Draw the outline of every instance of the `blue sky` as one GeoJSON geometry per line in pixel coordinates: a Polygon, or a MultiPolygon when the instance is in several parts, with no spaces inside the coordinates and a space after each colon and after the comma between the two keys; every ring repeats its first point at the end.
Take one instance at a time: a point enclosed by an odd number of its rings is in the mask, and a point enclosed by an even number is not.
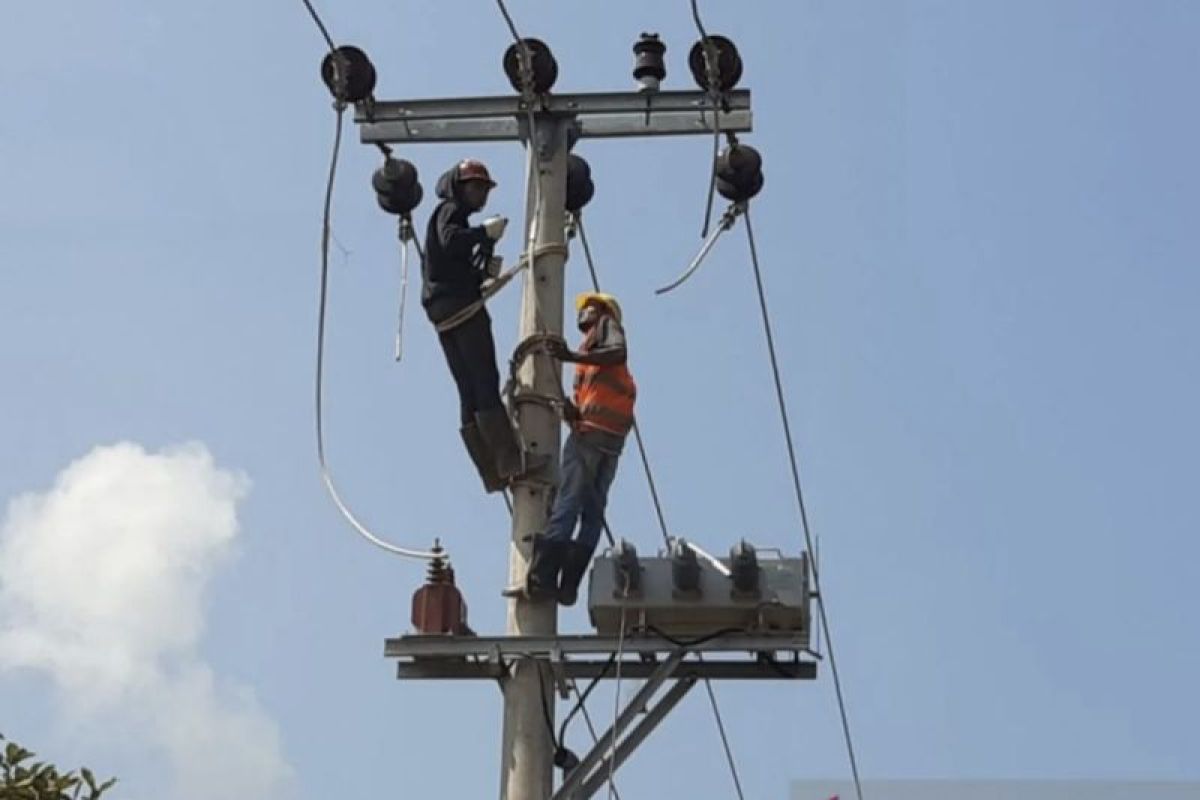
{"type": "MultiPolygon", "coordinates": [[[[752,208],[863,773],[872,777],[1199,778],[1200,634],[1189,600],[1197,580],[1196,452],[1200,449],[1197,302],[1200,114],[1195,101],[1200,6],[1187,2],[811,2],[704,5],[708,28],[735,38],[744,55],[768,186],[752,208]]],[[[404,629],[421,570],[356,541],[321,491],[314,457],[312,393],[320,202],[334,120],[317,72],[323,44],[299,3],[75,4],[45,0],[7,22],[0,85],[0,355],[9,387],[0,397],[0,498],[46,489],[67,464],[97,446],[128,439],[153,449],[195,439],[254,484],[241,506],[240,556],[213,578],[203,656],[221,678],[250,688],[278,727],[304,796],[491,796],[496,787],[500,701],[495,685],[396,683],[381,640],[404,629]]],[[[587,225],[605,283],[624,303],[642,419],[671,529],[720,552],[739,537],[797,550],[800,542],[741,227],[726,237],[690,284],[662,299],[652,289],[679,272],[698,247],[709,141],[584,142],[598,188],[587,225]]],[[[380,157],[347,134],[333,226],[349,257],[335,256],[330,315],[328,420],[334,469],[352,504],[388,537],[423,547],[436,535],[449,543],[477,630],[500,631],[508,527],[501,502],[480,492],[458,440],[456,399],[433,335],[413,307],[403,365],[390,361],[398,272],[393,221],[376,208],[368,180],[380,157]]],[[[320,6],[336,39],[365,47],[379,69],[381,98],[508,92],[499,64],[507,34],[492,3],[352,1],[320,6]]],[[[748,797],[784,797],[793,778],[843,776],[846,763],[828,674],[815,684],[718,686],[748,797]]],[[[668,44],[668,87],[690,87],[683,58],[695,36],[685,3],[511,1],[522,32],[549,40],[559,59],[562,91],[628,87],[631,44],[641,30],[658,30],[668,44]]],[[[150,750],[87,736],[63,720],[61,703],[40,674],[0,671],[0,732],[125,778],[131,795],[152,796],[160,771],[150,750]]],[[[619,776],[624,795],[732,796],[706,704],[692,696],[619,776]]],[[[648,551],[659,540],[637,461],[627,457],[610,501],[612,526],[648,551]]],[[[471,147],[499,177],[491,208],[517,216],[524,159],[518,146],[471,147]]],[[[420,167],[427,188],[464,148],[432,145],[403,152],[420,167]]],[[[515,345],[516,294],[493,305],[500,350],[515,345]]],[[[580,253],[567,266],[571,292],[587,282],[580,253]]],[[[560,624],[581,631],[587,618],[576,608],[560,624]]]]}

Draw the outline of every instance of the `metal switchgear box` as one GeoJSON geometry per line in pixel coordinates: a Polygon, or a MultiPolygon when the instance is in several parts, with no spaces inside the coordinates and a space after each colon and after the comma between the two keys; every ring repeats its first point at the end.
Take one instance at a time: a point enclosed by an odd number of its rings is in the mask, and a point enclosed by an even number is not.
{"type": "MultiPolygon", "coordinates": [[[[757,590],[745,592],[737,590],[731,577],[717,570],[712,564],[700,562],[699,580],[693,588],[681,590],[677,584],[672,558],[665,556],[638,558],[638,588],[627,593],[623,590],[628,582],[621,563],[612,552],[606,552],[594,561],[589,580],[589,615],[594,626],[601,635],[618,635],[623,623],[626,633],[639,630],[691,637],[708,635],[725,630],[800,633],[807,644],[810,633],[810,583],[807,557],[760,559],[757,565],[757,590]]],[[[718,559],[727,567],[731,567],[730,559],[718,559]]]]}

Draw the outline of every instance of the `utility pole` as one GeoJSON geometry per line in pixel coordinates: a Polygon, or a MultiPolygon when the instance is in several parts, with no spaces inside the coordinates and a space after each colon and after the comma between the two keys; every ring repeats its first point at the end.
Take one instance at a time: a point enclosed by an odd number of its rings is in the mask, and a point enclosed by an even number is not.
{"type": "MultiPolygon", "coordinates": [[[[566,125],[559,118],[537,115],[527,147],[529,177],[526,242],[532,242],[528,279],[525,283],[520,325],[521,340],[538,333],[563,334],[565,242],[565,198],[567,167],[566,125]]],[[[553,679],[541,672],[546,666],[539,660],[519,660],[504,685],[504,710],[500,797],[504,800],[543,800],[552,794],[554,744],[544,718],[554,719],[553,679]]],[[[552,486],[524,479],[513,486],[512,540],[509,557],[509,586],[520,586],[525,580],[533,536],[545,526],[552,486]]],[[[506,631],[509,636],[553,636],[557,631],[557,605],[553,600],[532,602],[519,593],[509,599],[506,631]]],[[[522,406],[518,417],[519,437],[532,453],[548,453],[557,463],[560,438],[559,421],[553,409],[533,403],[522,406]]],[[[561,389],[561,367],[551,358],[534,356],[523,363],[519,383],[544,396],[554,396],[561,389]]]]}
{"type": "MultiPolygon", "coordinates": [[[[796,620],[747,637],[722,637],[683,649],[670,639],[644,634],[630,640],[608,628],[592,636],[558,636],[556,602],[532,602],[520,595],[508,599],[505,637],[416,635],[387,640],[384,654],[400,659],[399,678],[499,679],[504,698],[500,800],[541,800],[590,797],[699,679],[815,678],[816,663],[799,660],[808,645],[807,625],[796,620]],[[618,674],[647,681],[631,705],[554,794],[554,688],[576,678],[605,678],[612,661],[571,659],[596,653],[634,656],[623,660],[618,674]],[[786,654],[792,661],[708,662],[683,660],[687,652],[786,654]],[[648,706],[651,696],[667,681],[676,681],[655,709],[648,706]],[[617,739],[633,726],[625,741],[617,739]]],[[[556,95],[549,92],[553,77],[533,94],[488,97],[387,101],[367,97],[375,75],[368,61],[352,74],[370,77],[355,104],[361,142],[386,148],[428,142],[522,141],[527,148],[528,174],[525,245],[530,248],[519,331],[522,341],[535,334],[563,335],[568,154],[574,142],[585,139],[733,134],[752,130],[750,92],[732,88],[737,76],[717,94],[711,91],[660,91],[661,63],[644,74],[635,70],[643,91],[556,95]]],[[[560,439],[558,414],[543,401],[561,393],[561,367],[556,360],[535,353],[520,366],[514,400],[519,436],[530,453],[547,455],[557,465],[560,439]]],[[[513,513],[507,586],[523,585],[535,535],[544,528],[554,486],[549,483],[556,469],[519,479],[512,487],[513,513]]],[[[807,603],[806,562],[798,561],[773,568],[796,588],[784,606],[797,609],[807,603]]],[[[719,607],[742,605],[735,619],[763,620],[762,602],[730,599],[728,585],[718,582],[707,591],[719,607]]],[[[722,70],[741,73],[732,44],[723,39],[722,70]]],[[[670,606],[670,565],[663,560],[652,585],[665,586],[670,606]]],[[[661,61],[662,47],[656,41],[649,46],[661,61]]]]}

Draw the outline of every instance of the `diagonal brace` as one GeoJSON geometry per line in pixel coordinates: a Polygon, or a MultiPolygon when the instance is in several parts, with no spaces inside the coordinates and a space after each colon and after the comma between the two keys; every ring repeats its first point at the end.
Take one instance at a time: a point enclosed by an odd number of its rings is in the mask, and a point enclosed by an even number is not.
{"type": "Polygon", "coordinates": [[[682,660],[686,650],[680,649],[671,653],[655,670],[625,707],[617,716],[612,725],[571,773],[567,777],[558,791],[553,796],[552,800],[575,800],[584,781],[604,758],[606,753],[613,747],[613,743],[641,712],[647,709],[649,701],[682,660]]]}
{"type": "Polygon", "coordinates": [[[577,796],[582,800],[592,797],[608,780],[611,762],[611,772],[615,773],[635,750],[654,730],[693,687],[699,679],[696,675],[690,675],[676,681],[657,703],[617,746],[614,753],[606,758],[583,784],[577,796]]]}

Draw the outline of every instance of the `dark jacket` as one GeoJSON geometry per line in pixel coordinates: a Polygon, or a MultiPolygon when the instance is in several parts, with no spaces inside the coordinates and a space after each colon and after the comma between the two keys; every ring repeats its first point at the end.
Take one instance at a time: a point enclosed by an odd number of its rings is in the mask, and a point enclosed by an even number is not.
{"type": "Polygon", "coordinates": [[[422,304],[430,320],[436,323],[444,320],[482,297],[480,287],[485,274],[473,263],[473,256],[478,245],[490,250],[491,242],[482,226],[471,227],[467,224],[470,211],[462,201],[455,167],[440,176],[435,192],[441,200],[430,217],[425,240],[425,259],[422,265],[422,304]]]}

